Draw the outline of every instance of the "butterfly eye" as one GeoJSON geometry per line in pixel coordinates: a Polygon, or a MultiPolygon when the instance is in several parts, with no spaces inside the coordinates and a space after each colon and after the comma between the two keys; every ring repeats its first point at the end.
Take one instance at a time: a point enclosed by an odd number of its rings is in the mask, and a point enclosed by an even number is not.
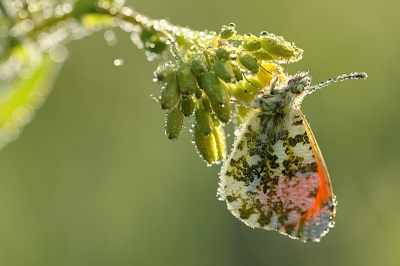
{"type": "Polygon", "coordinates": [[[299,94],[304,91],[304,86],[301,84],[296,84],[291,87],[291,92],[295,94],[299,94]]]}

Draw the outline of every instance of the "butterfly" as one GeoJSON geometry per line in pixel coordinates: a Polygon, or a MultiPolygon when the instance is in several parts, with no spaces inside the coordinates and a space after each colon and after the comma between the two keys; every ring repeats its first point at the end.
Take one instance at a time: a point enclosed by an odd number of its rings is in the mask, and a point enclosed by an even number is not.
{"type": "Polygon", "coordinates": [[[300,109],[301,103],[305,96],[321,88],[336,82],[351,79],[367,79],[367,73],[353,73],[328,80],[312,87],[309,72],[304,71],[289,77],[286,82],[276,83],[267,91],[258,95],[249,107],[253,108],[246,121],[240,128],[240,134],[235,141],[233,151],[224,163],[221,169],[218,196],[227,202],[228,208],[236,217],[252,228],[260,228],[277,231],[292,238],[305,242],[313,241],[318,242],[334,225],[333,221],[336,211],[336,200],[333,193],[329,174],[320,150],[310,127],[300,109]]]}

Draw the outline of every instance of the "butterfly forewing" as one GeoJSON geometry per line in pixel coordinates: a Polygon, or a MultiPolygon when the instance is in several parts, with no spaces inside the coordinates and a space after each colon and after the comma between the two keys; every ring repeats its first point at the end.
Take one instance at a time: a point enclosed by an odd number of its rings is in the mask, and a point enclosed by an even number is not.
{"type": "Polygon", "coordinates": [[[299,109],[291,110],[290,113],[280,114],[266,112],[256,109],[241,129],[240,136],[236,139],[231,156],[225,162],[221,170],[219,195],[227,201],[229,210],[237,217],[251,227],[255,227],[278,231],[303,241],[317,241],[329,231],[335,211],[335,204],[329,176],[323,159],[314,137],[303,115],[299,109]]]}

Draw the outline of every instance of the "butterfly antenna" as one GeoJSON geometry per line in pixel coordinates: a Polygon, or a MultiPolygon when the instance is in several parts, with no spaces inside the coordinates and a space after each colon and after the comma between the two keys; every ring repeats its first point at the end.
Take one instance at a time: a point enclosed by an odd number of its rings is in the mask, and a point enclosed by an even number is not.
{"type": "Polygon", "coordinates": [[[273,78],[270,82],[270,93],[272,94],[274,90],[275,86],[279,79],[279,77],[275,74],[265,68],[260,64],[258,65],[265,71],[273,76],[274,76],[274,80],[273,78]]]}
{"type": "Polygon", "coordinates": [[[242,73],[243,75],[243,76],[248,83],[256,88],[260,89],[261,90],[265,89],[264,88],[255,84],[248,80],[248,79],[245,74],[246,73],[242,73]]]}
{"type": "Polygon", "coordinates": [[[351,79],[365,79],[368,77],[366,73],[364,72],[356,73],[358,72],[354,72],[348,75],[342,75],[335,78],[328,79],[327,81],[319,83],[318,85],[314,85],[310,87],[307,89],[308,93],[311,93],[317,90],[330,85],[339,81],[343,81],[351,79]]]}

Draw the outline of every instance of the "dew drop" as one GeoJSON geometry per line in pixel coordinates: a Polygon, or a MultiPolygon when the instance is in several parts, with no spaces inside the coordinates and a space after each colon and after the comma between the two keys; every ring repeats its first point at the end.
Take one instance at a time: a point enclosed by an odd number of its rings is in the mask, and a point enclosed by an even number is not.
{"type": "Polygon", "coordinates": [[[51,59],[52,60],[57,63],[58,63],[64,62],[68,55],[68,51],[66,47],[64,45],[58,44],[53,46],[52,46],[49,51],[49,55],[51,59]]]}
{"type": "Polygon", "coordinates": [[[72,6],[71,5],[67,3],[68,4],[64,4],[62,7],[62,8],[65,14],[66,12],[67,14],[71,12],[72,10],[72,6]]]}
{"type": "Polygon", "coordinates": [[[105,1],[99,1],[98,3],[99,7],[101,7],[105,9],[109,9],[110,7],[110,3],[105,1]]]}
{"type": "Polygon", "coordinates": [[[11,6],[13,6],[11,7],[15,10],[13,11],[20,11],[23,7],[23,3],[21,1],[17,0],[15,1],[13,1],[11,6]]]}
{"type": "Polygon", "coordinates": [[[22,30],[25,30],[23,31],[28,32],[32,30],[34,26],[34,25],[33,21],[29,19],[26,19],[22,21],[21,26],[22,30]]]}
{"type": "Polygon", "coordinates": [[[16,37],[20,34],[20,30],[19,28],[14,26],[15,27],[12,27],[9,31],[10,36],[12,37],[16,37]]]}
{"type": "Polygon", "coordinates": [[[335,222],[333,221],[332,221],[328,224],[329,228],[333,228],[335,226],[335,222]]]}
{"type": "Polygon", "coordinates": [[[35,70],[31,63],[24,62],[15,70],[17,70],[17,74],[20,78],[27,79],[31,78],[33,75],[35,70]]]}
{"type": "Polygon", "coordinates": [[[6,123],[0,130],[0,138],[7,142],[10,142],[16,139],[18,136],[20,132],[18,127],[15,124],[11,123],[6,123]]]}
{"type": "Polygon", "coordinates": [[[269,33],[266,31],[262,31],[260,34],[261,37],[264,37],[269,36],[269,33]]]}
{"type": "Polygon", "coordinates": [[[133,13],[132,9],[125,7],[122,8],[122,13],[127,16],[131,16],[133,13]]]}
{"type": "Polygon", "coordinates": [[[111,7],[109,11],[111,15],[115,15],[116,14],[118,10],[114,7],[111,7]]]}
{"type": "Polygon", "coordinates": [[[37,10],[37,5],[34,3],[30,3],[28,6],[28,10],[31,12],[36,12],[37,10]]]}
{"type": "Polygon", "coordinates": [[[22,19],[23,19],[27,18],[28,14],[29,13],[25,10],[21,10],[20,12],[19,10],[18,16],[22,19]]]}
{"type": "Polygon", "coordinates": [[[150,97],[158,103],[159,103],[159,99],[152,94],[150,94],[150,97]]]}
{"type": "Polygon", "coordinates": [[[161,57],[157,54],[153,53],[149,51],[145,51],[145,53],[146,57],[149,62],[153,61],[158,58],[161,57]]]}
{"type": "Polygon", "coordinates": [[[122,66],[124,63],[123,59],[121,58],[117,59],[114,60],[114,65],[117,66],[122,66]]]}
{"type": "Polygon", "coordinates": [[[108,45],[113,46],[115,46],[117,44],[117,40],[115,36],[115,33],[113,31],[109,30],[108,30],[104,32],[104,37],[108,45]]]}
{"type": "Polygon", "coordinates": [[[139,36],[136,32],[132,32],[134,33],[131,33],[130,38],[135,45],[140,49],[143,49],[144,47],[144,46],[139,36]]]}
{"type": "Polygon", "coordinates": [[[56,17],[62,17],[64,15],[64,11],[63,10],[62,5],[57,5],[54,12],[56,17]]]}
{"type": "Polygon", "coordinates": [[[32,118],[32,111],[28,108],[22,106],[18,108],[13,112],[13,116],[12,119],[15,124],[19,126],[23,126],[29,122],[32,118]]]}

